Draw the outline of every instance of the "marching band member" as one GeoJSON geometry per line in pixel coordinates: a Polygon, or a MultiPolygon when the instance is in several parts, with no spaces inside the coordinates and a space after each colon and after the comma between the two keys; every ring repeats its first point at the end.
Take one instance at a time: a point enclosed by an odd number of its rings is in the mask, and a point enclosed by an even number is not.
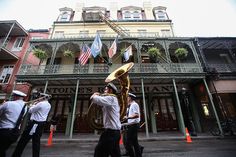
{"type": "Polygon", "coordinates": [[[40,139],[42,135],[44,126],[46,122],[49,112],[51,108],[51,104],[47,101],[50,97],[49,95],[44,93],[40,93],[39,97],[42,99],[37,103],[33,105],[30,107],[28,112],[31,114],[30,119],[30,120],[27,125],[14,151],[12,156],[15,157],[21,157],[22,154],[25,147],[29,141],[31,138],[32,140],[32,149],[33,149],[32,153],[32,157],[39,157],[40,155],[40,139]]]}
{"type": "Polygon", "coordinates": [[[142,156],[142,152],[144,148],[144,147],[139,145],[138,140],[138,132],[140,120],[140,110],[139,106],[135,100],[136,96],[134,94],[130,93],[128,93],[128,101],[127,116],[124,117],[124,120],[127,120],[128,123],[126,132],[126,136],[125,147],[127,152],[128,153],[121,156],[139,157],[141,157],[142,156]]]}
{"type": "MultiPolygon", "coordinates": [[[[22,92],[17,90],[13,90],[12,97],[13,95],[13,101],[7,101],[0,105],[0,157],[5,157],[6,151],[10,146],[12,144],[17,141],[18,137],[13,134],[13,129],[15,128],[16,124],[21,112],[22,111],[25,104],[25,103],[23,100],[23,98],[27,96],[26,94],[22,92]]],[[[25,109],[26,110],[22,112],[24,112],[27,110],[25,109]]]]}
{"type": "Polygon", "coordinates": [[[120,157],[120,148],[119,144],[120,134],[121,125],[120,120],[120,107],[118,103],[118,100],[115,94],[117,93],[117,89],[113,83],[109,83],[105,86],[104,91],[104,95],[99,95],[101,94],[97,92],[93,94],[90,98],[94,104],[96,104],[100,106],[102,106],[103,116],[103,120],[104,130],[100,137],[94,153],[94,157],[107,157],[110,155],[113,157],[120,157]]]}

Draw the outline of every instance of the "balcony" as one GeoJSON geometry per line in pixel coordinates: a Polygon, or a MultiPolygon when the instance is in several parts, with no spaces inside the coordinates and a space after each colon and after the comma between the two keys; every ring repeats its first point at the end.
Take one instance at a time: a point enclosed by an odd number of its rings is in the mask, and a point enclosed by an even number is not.
{"type": "Polygon", "coordinates": [[[211,69],[215,69],[217,71],[215,72],[222,73],[228,72],[226,73],[236,72],[236,64],[234,63],[230,64],[208,64],[208,65],[211,69]]]}
{"type": "MultiPolygon", "coordinates": [[[[27,77],[27,75],[33,75],[35,76],[40,75],[38,76],[42,75],[73,74],[108,74],[112,72],[119,67],[123,65],[121,64],[114,64],[111,66],[106,65],[108,64],[92,64],[83,66],[76,64],[72,65],[42,65],[38,66],[34,65],[22,65],[22,66],[18,74],[19,75],[23,75],[27,77]]],[[[178,74],[203,73],[202,67],[200,65],[192,63],[180,64],[176,63],[172,63],[150,64],[140,64],[136,63],[129,73],[144,73],[142,74],[150,73],[171,74],[178,74]]]]}

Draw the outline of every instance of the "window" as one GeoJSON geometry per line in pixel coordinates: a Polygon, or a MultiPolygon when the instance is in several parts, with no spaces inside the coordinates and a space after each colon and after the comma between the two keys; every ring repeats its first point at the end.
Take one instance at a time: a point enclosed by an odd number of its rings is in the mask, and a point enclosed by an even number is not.
{"type": "Polygon", "coordinates": [[[106,31],[107,30],[97,30],[97,34],[98,32],[101,37],[105,35],[106,31]]]}
{"type": "Polygon", "coordinates": [[[147,30],[145,29],[140,29],[139,31],[138,29],[138,33],[140,37],[145,37],[147,34],[147,30]]]}
{"type": "Polygon", "coordinates": [[[21,37],[18,38],[17,37],[13,46],[12,51],[21,51],[22,48],[25,40],[25,38],[21,37]]]}
{"type": "Polygon", "coordinates": [[[39,39],[43,39],[43,37],[41,36],[34,36],[30,38],[33,40],[39,39]]]}
{"type": "Polygon", "coordinates": [[[69,21],[69,14],[67,12],[63,12],[61,16],[59,21],[69,21]]]}
{"type": "Polygon", "coordinates": [[[8,83],[9,80],[13,71],[13,67],[15,66],[9,65],[8,66],[4,66],[2,71],[0,75],[0,83],[8,83]]]}
{"type": "Polygon", "coordinates": [[[138,11],[134,11],[133,16],[134,19],[141,19],[140,14],[138,11]]]}
{"type": "Polygon", "coordinates": [[[124,19],[131,19],[131,13],[129,11],[125,11],[124,15],[124,19]]]}
{"type": "Polygon", "coordinates": [[[170,37],[171,35],[170,30],[161,30],[162,36],[163,37],[170,37]]]}
{"type": "Polygon", "coordinates": [[[89,31],[87,30],[85,31],[80,31],[79,33],[79,37],[88,37],[89,31]]]}
{"type": "Polygon", "coordinates": [[[158,11],[156,14],[156,18],[162,20],[160,19],[165,20],[166,18],[166,16],[164,12],[162,11],[158,11]]]}
{"type": "Polygon", "coordinates": [[[64,35],[64,31],[55,31],[54,39],[55,38],[64,38],[65,36],[64,35]]]}

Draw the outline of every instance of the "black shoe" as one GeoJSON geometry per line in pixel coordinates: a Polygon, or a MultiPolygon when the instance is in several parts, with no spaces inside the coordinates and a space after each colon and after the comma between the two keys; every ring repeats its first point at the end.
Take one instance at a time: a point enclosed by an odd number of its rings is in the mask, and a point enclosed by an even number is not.
{"type": "Polygon", "coordinates": [[[123,154],[120,156],[129,156],[129,154],[127,153],[123,154]]]}
{"type": "Polygon", "coordinates": [[[143,153],[144,147],[142,146],[140,146],[140,151],[142,155],[143,153]]]}

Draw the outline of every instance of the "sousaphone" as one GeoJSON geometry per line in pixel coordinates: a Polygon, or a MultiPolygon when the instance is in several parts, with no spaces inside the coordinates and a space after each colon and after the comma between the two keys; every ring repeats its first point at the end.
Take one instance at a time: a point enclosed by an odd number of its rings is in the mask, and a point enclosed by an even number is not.
{"type": "MultiPolygon", "coordinates": [[[[117,79],[119,82],[121,87],[120,89],[120,93],[117,94],[118,99],[120,107],[120,119],[122,120],[125,115],[126,115],[126,111],[128,103],[127,99],[130,86],[130,80],[128,75],[128,71],[133,67],[134,63],[132,62],[130,62],[120,67],[111,73],[105,80],[106,83],[108,83],[112,81],[117,79]]],[[[102,130],[103,128],[103,124],[101,107],[98,107],[100,106],[94,104],[90,104],[87,114],[87,119],[88,117],[90,127],[96,130],[102,130]]]]}

